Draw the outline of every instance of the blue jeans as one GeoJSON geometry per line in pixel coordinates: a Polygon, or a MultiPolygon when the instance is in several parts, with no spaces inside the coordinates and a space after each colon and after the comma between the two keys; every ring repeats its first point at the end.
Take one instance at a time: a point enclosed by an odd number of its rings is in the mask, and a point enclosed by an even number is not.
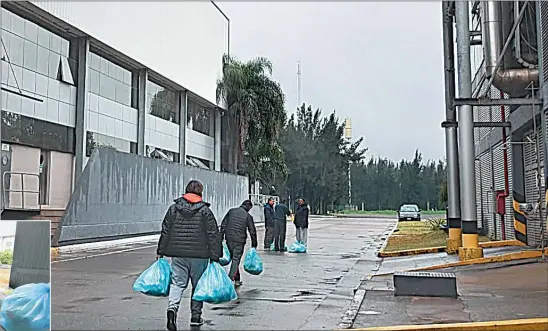
{"type": "MultiPolygon", "coordinates": [[[[173,310],[177,312],[179,308],[183,293],[188,286],[189,280],[192,285],[192,292],[191,297],[200,278],[208,266],[209,260],[207,259],[191,258],[173,257],[171,265],[172,269],[172,279],[170,288],[168,310],[173,310]]],[[[197,317],[201,316],[203,306],[203,302],[195,301],[191,299],[191,314],[193,317],[197,317]]]]}

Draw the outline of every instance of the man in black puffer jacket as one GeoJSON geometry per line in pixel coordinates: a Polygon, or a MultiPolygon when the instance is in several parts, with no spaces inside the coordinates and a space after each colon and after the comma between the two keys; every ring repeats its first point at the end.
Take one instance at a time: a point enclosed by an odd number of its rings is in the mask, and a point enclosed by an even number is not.
{"type": "MultiPolygon", "coordinates": [[[[213,214],[209,208],[210,205],[202,200],[203,186],[199,181],[193,180],[188,183],[184,195],[180,198],[176,199],[174,204],[170,206],[163,221],[157,252],[157,259],[165,256],[172,257],[172,281],[169,296],[169,303],[167,311],[167,329],[171,331],[177,331],[176,323],[177,314],[182,296],[190,281],[193,293],[198,281],[208,266],[209,260],[218,262],[222,254],[222,239],[218,230],[218,224],[213,214]]],[[[203,302],[191,300],[191,326],[199,326],[203,324],[202,314],[203,302]]]]}
{"type": "Polygon", "coordinates": [[[275,227],[274,218],[274,200],[271,196],[268,200],[267,204],[264,205],[265,230],[264,243],[264,249],[269,251],[274,239],[274,233],[275,227]]]}
{"type": "Polygon", "coordinates": [[[235,286],[239,286],[242,284],[239,269],[240,262],[244,252],[244,247],[247,240],[247,232],[249,232],[253,248],[257,248],[258,244],[256,229],[253,218],[249,213],[252,207],[252,202],[249,200],[245,200],[240,207],[230,209],[222,221],[221,226],[221,236],[225,238],[231,258],[231,264],[228,276],[233,280],[235,286]]]}

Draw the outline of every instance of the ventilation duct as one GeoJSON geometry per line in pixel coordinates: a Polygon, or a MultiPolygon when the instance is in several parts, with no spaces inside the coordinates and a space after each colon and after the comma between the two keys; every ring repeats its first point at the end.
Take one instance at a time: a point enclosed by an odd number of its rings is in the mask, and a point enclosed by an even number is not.
{"type": "Polygon", "coordinates": [[[483,38],[483,45],[485,58],[486,74],[489,80],[494,74],[493,81],[493,86],[513,97],[522,96],[527,93],[526,88],[532,82],[537,88],[539,81],[539,70],[528,68],[508,69],[503,66],[504,61],[499,62],[499,69],[495,71],[497,65],[497,61],[503,48],[502,19],[502,2],[498,1],[483,1],[482,19],[484,35],[483,38]]]}

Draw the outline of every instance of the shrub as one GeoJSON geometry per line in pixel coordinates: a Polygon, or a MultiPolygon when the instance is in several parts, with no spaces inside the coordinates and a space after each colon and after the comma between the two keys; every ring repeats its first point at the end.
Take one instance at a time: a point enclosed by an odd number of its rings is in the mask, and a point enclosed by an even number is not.
{"type": "Polygon", "coordinates": [[[446,225],[446,219],[444,218],[430,218],[426,220],[426,222],[431,229],[434,230],[440,230],[442,226],[446,225]]]}
{"type": "Polygon", "coordinates": [[[0,252],[0,264],[4,264],[11,265],[13,261],[13,252],[7,250],[5,251],[0,252]]]}

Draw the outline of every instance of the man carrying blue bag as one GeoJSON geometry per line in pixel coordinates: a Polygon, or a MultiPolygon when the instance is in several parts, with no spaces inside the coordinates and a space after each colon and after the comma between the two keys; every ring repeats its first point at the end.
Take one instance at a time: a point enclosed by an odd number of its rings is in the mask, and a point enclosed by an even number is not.
{"type": "Polygon", "coordinates": [[[257,248],[258,244],[256,229],[253,218],[249,213],[253,205],[250,200],[245,200],[240,207],[230,209],[222,221],[221,226],[221,231],[222,237],[226,238],[226,242],[232,259],[229,274],[228,274],[235,286],[239,286],[242,284],[239,269],[240,262],[244,253],[244,249],[247,239],[247,231],[250,235],[252,244],[252,248],[257,248]]]}
{"type": "MultiPolygon", "coordinates": [[[[176,323],[178,310],[183,293],[190,281],[193,293],[200,278],[208,266],[209,260],[218,262],[222,254],[222,239],[219,232],[217,222],[207,203],[202,200],[203,186],[199,181],[191,180],[186,187],[185,194],[180,198],[176,199],[174,204],[170,206],[164,218],[157,251],[157,259],[165,256],[172,257],[172,281],[169,296],[169,302],[167,310],[167,329],[171,331],[177,331],[176,323]]],[[[199,326],[203,324],[202,314],[203,302],[191,300],[191,326],[199,326]]]]}

